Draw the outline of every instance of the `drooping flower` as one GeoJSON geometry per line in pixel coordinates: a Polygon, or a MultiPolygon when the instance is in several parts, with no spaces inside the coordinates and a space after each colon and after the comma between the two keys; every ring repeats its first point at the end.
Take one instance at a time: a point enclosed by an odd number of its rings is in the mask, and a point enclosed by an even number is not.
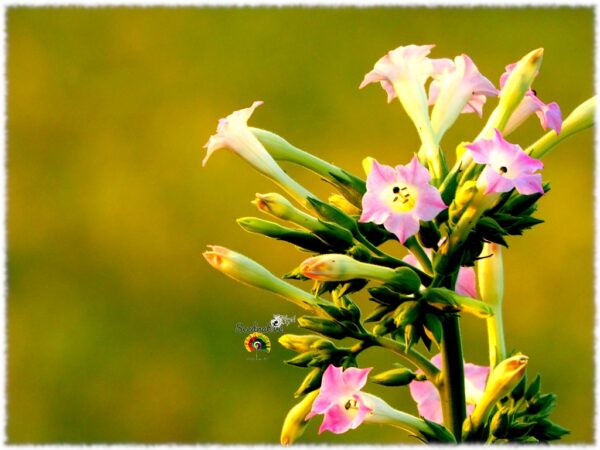
{"type": "Polygon", "coordinates": [[[419,220],[429,221],[436,217],[446,207],[438,190],[430,184],[431,175],[419,162],[416,154],[408,165],[399,165],[394,168],[386,165],[379,164],[376,160],[372,160],[372,166],[367,178],[367,191],[362,200],[363,210],[359,221],[383,224],[386,229],[396,235],[401,243],[419,231],[419,220]]]}
{"type": "MultiPolygon", "coordinates": [[[[426,419],[441,424],[443,423],[443,415],[439,393],[433,384],[429,381],[418,381],[414,380],[409,385],[409,389],[412,397],[417,403],[419,414],[426,419]]],[[[482,397],[484,392],[489,371],[489,366],[479,366],[468,363],[464,363],[465,383],[465,391],[467,407],[467,415],[471,414],[475,406],[482,397]]],[[[441,353],[431,358],[431,362],[439,368],[441,367],[441,353]]]]}
{"type": "Polygon", "coordinates": [[[211,136],[205,146],[207,153],[201,165],[205,166],[209,159],[216,150],[223,149],[228,149],[239,155],[258,171],[278,184],[300,203],[305,204],[307,198],[313,195],[307,190],[286,174],[249,129],[247,122],[257,107],[264,103],[256,100],[250,107],[235,111],[225,118],[219,120],[216,134],[211,136]]]}
{"type": "Polygon", "coordinates": [[[373,368],[360,369],[356,368],[349,368],[344,371],[339,367],[329,365],[323,375],[322,382],[319,394],[314,401],[310,413],[306,416],[307,420],[318,414],[324,414],[324,419],[319,429],[319,433],[328,430],[334,433],[339,434],[358,427],[374,409],[366,405],[365,394],[360,392],[366,383],[368,374],[373,368]]]}
{"type": "Polygon", "coordinates": [[[466,145],[476,163],[486,165],[477,183],[485,185],[485,194],[493,192],[499,193],[506,192],[514,188],[521,194],[528,195],[535,193],[544,194],[541,175],[535,172],[543,168],[542,162],[527,155],[519,145],[508,143],[496,128],[492,139],[481,139],[471,144],[466,145]]]}
{"type": "Polygon", "coordinates": [[[431,115],[432,126],[439,138],[455,121],[461,113],[468,113],[475,112],[481,117],[484,104],[487,96],[495,96],[499,92],[490,80],[483,76],[473,62],[466,54],[455,57],[453,62],[440,73],[433,75],[433,80],[429,87],[429,104],[434,105],[431,115]]]}
{"type": "MultiPolygon", "coordinates": [[[[476,282],[476,275],[473,267],[461,267],[459,270],[455,286],[455,292],[461,295],[473,298],[478,298],[476,282]]],[[[402,260],[410,264],[419,269],[423,270],[421,265],[413,254],[409,252],[402,260]]],[[[430,250],[426,249],[427,253],[430,254],[430,250]]]]}
{"type": "MultiPolygon", "coordinates": [[[[504,134],[507,135],[515,129],[528,118],[531,114],[535,113],[539,118],[541,125],[544,130],[552,129],[559,135],[562,125],[562,116],[560,108],[556,102],[552,102],[547,104],[539,99],[536,92],[530,88],[527,91],[523,99],[511,116],[507,124],[504,129],[504,134]]],[[[500,78],[500,86],[503,88],[510,73],[514,70],[516,63],[506,66],[505,71],[500,78]]]]}

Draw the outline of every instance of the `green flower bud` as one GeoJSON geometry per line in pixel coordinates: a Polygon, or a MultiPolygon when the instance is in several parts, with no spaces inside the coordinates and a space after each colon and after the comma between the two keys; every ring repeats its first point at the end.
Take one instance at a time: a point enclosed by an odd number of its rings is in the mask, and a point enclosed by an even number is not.
{"type": "Polygon", "coordinates": [[[478,138],[488,138],[492,136],[494,128],[502,132],[507,124],[511,116],[523,99],[526,93],[531,86],[533,81],[537,75],[543,59],[543,49],[539,48],[530,52],[517,62],[507,79],[500,93],[498,105],[492,113],[484,129],[478,138]]]}
{"type": "Polygon", "coordinates": [[[280,437],[280,441],[282,445],[291,445],[303,434],[309,422],[305,420],[305,419],[309,412],[311,411],[313,403],[319,393],[318,389],[309,393],[298,403],[290,409],[284,421],[280,437]]]}
{"type": "Polygon", "coordinates": [[[496,412],[491,421],[490,426],[490,430],[493,435],[499,438],[505,437],[508,429],[509,424],[508,409],[504,408],[496,412]]]}
{"type": "Polygon", "coordinates": [[[328,199],[329,203],[330,203],[341,210],[345,213],[351,216],[358,216],[361,214],[361,210],[348,201],[344,196],[337,194],[332,194],[328,199]]]}
{"type": "Polygon", "coordinates": [[[416,378],[416,374],[412,371],[406,368],[399,368],[386,371],[378,374],[370,378],[372,382],[386,386],[403,386],[408,384],[416,378]]]}
{"type": "Polygon", "coordinates": [[[312,360],[320,353],[315,351],[311,351],[309,352],[302,353],[289,360],[284,361],[286,364],[293,365],[299,367],[307,367],[312,360]]]}
{"type": "Polygon", "coordinates": [[[302,316],[297,320],[300,327],[308,329],[332,338],[339,339],[347,336],[347,330],[340,324],[331,320],[318,317],[306,316],[302,316]]]}
{"type": "Polygon", "coordinates": [[[493,314],[491,307],[478,300],[460,295],[455,292],[445,288],[429,288],[423,292],[423,296],[429,304],[443,311],[450,311],[454,310],[468,313],[480,318],[484,318],[491,317],[493,314]]]}
{"type": "Polygon", "coordinates": [[[253,233],[261,234],[268,237],[288,242],[304,249],[315,252],[326,252],[330,250],[330,247],[320,239],[312,234],[301,230],[288,228],[274,222],[252,217],[246,217],[237,219],[237,223],[246,231],[253,233]]]}
{"type": "Polygon", "coordinates": [[[223,247],[217,246],[209,246],[210,250],[202,253],[206,260],[216,269],[237,281],[247,285],[255,287],[269,291],[286,299],[296,304],[305,309],[309,310],[316,305],[316,301],[312,295],[290,284],[285,282],[274,275],[265,268],[249,258],[243,255],[223,247]]]}
{"type": "Polygon", "coordinates": [[[404,328],[405,326],[413,323],[419,317],[420,311],[420,307],[419,302],[415,301],[406,301],[397,307],[395,311],[393,316],[395,325],[398,327],[404,328]]]}
{"type": "Polygon", "coordinates": [[[304,276],[321,281],[344,281],[363,278],[366,279],[371,279],[400,284],[405,280],[409,283],[414,283],[414,279],[404,271],[400,272],[386,267],[360,262],[347,255],[341,254],[326,254],[309,258],[301,263],[300,267],[300,271],[304,276]]]}
{"type": "Polygon", "coordinates": [[[300,353],[306,352],[313,348],[313,345],[320,341],[324,340],[322,337],[314,335],[301,335],[285,334],[280,337],[278,341],[284,348],[300,353]]]}
{"type": "Polygon", "coordinates": [[[321,384],[322,377],[323,371],[319,368],[314,367],[310,372],[305,378],[302,383],[298,389],[294,394],[296,398],[302,395],[312,391],[319,388],[321,384]]]}
{"type": "Polygon", "coordinates": [[[400,267],[394,270],[394,275],[385,283],[393,287],[398,292],[402,294],[412,294],[418,292],[421,285],[421,280],[415,271],[407,267],[400,267]]]}

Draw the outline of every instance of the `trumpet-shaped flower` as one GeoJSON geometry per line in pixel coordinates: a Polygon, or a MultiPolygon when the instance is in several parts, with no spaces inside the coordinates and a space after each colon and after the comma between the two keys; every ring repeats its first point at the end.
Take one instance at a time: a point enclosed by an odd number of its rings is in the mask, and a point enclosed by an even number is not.
{"type": "Polygon", "coordinates": [[[494,130],[494,136],[490,139],[481,139],[471,144],[466,145],[476,163],[486,165],[478,180],[478,184],[485,185],[485,193],[499,193],[506,192],[514,188],[521,194],[528,195],[535,193],[544,194],[541,175],[535,172],[543,168],[542,162],[527,155],[519,145],[508,143],[498,130],[494,130]]]}
{"type": "MultiPolygon", "coordinates": [[[[562,116],[560,108],[556,102],[552,102],[547,104],[542,101],[537,97],[537,93],[533,89],[528,89],[523,99],[511,116],[504,130],[504,134],[509,134],[528,118],[531,114],[535,113],[539,118],[541,125],[544,130],[552,129],[559,135],[562,125],[562,116]]],[[[505,71],[500,78],[500,86],[503,88],[508,77],[515,67],[516,63],[506,66],[505,71]]]]}
{"type": "Polygon", "coordinates": [[[362,202],[363,211],[359,221],[383,224],[386,229],[396,235],[401,243],[419,231],[419,220],[429,221],[436,217],[446,207],[438,190],[430,184],[431,175],[419,162],[415,155],[408,165],[399,165],[394,168],[380,164],[376,160],[372,160],[372,166],[367,178],[367,191],[363,197],[362,202]]]}
{"type": "Polygon", "coordinates": [[[208,151],[202,163],[204,167],[209,159],[216,150],[223,149],[229,149],[244,159],[259,172],[271,179],[293,196],[299,203],[304,204],[307,198],[313,195],[286,174],[249,129],[247,122],[257,107],[264,103],[256,100],[250,107],[236,111],[225,118],[219,120],[216,134],[211,136],[204,146],[208,151]]]}
{"type": "Polygon", "coordinates": [[[323,375],[322,382],[319,394],[314,400],[310,413],[306,416],[307,420],[318,414],[324,414],[324,419],[319,430],[319,434],[326,430],[339,434],[358,427],[373,410],[367,404],[366,395],[360,392],[366,383],[368,374],[373,368],[360,369],[356,368],[349,368],[344,371],[339,367],[329,365],[323,375]]]}
{"type": "Polygon", "coordinates": [[[407,46],[402,46],[390,51],[376,62],[373,70],[366,74],[359,88],[362,88],[370,83],[379,82],[388,95],[388,102],[390,102],[399,95],[394,88],[394,84],[403,80],[413,79],[423,86],[428,78],[435,74],[441,73],[445,69],[451,66],[452,62],[448,59],[431,59],[427,57],[434,45],[409,45],[407,46]]]}
{"type": "Polygon", "coordinates": [[[432,126],[438,136],[442,136],[458,117],[460,113],[468,113],[475,112],[481,117],[484,104],[487,96],[495,96],[499,92],[490,80],[483,76],[470,58],[464,54],[456,57],[452,63],[439,74],[435,74],[429,88],[429,104],[434,105],[431,116],[432,126]]]}
{"type": "MultiPolygon", "coordinates": [[[[431,382],[427,381],[418,381],[414,380],[409,385],[409,389],[412,397],[417,403],[419,414],[426,419],[441,424],[443,423],[443,415],[440,398],[437,390],[431,382]]],[[[479,366],[468,363],[464,363],[465,383],[465,389],[467,408],[467,415],[471,414],[477,403],[482,397],[484,392],[489,371],[489,366],[479,366]]],[[[431,358],[431,362],[439,368],[441,367],[441,353],[431,358]]]]}
{"type": "MultiPolygon", "coordinates": [[[[476,275],[473,267],[460,267],[456,281],[455,290],[459,295],[461,295],[473,298],[478,298],[476,283],[476,275]]],[[[423,270],[421,265],[413,254],[411,252],[402,259],[406,262],[421,270],[423,270]]],[[[430,251],[426,252],[430,254],[430,251]]]]}

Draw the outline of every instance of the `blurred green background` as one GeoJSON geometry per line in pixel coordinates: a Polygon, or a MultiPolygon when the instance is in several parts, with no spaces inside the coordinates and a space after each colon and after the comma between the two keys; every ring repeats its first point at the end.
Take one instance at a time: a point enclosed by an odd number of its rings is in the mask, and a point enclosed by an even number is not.
{"type": "MultiPolygon", "coordinates": [[[[242,345],[245,335],[234,332],[237,322],[266,324],[275,313],[295,315],[301,312],[277,298],[235,283],[212,269],[200,256],[207,244],[222,244],[252,257],[282,275],[305,257],[284,244],[247,234],[236,225],[235,218],[258,214],[250,203],[255,192],[270,192],[276,188],[230,152],[218,152],[202,170],[203,144],[214,131],[218,119],[257,100],[266,101],[249,123],[282,135],[297,145],[362,176],[360,162],[368,154],[387,164],[405,163],[419,146],[416,133],[398,103],[386,105],[384,92],[376,85],[358,91],[357,86],[379,57],[396,45],[437,43],[432,58],[468,53],[484,74],[496,83],[505,66],[536,47],[545,47],[544,66],[534,86],[542,100],[559,102],[565,114],[593,94],[593,12],[591,8],[512,9],[292,8],[232,9],[194,8],[8,8],[8,438],[10,443],[159,442],[278,443],[281,421],[294,402],[292,394],[306,372],[280,362],[291,355],[272,338],[273,349],[267,360],[252,361],[242,345]]],[[[591,442],[593,415],[593,133],[589,130],[573,138],[545,160],[544,179],[553,183],[537,214],[547,222],[510,243],[506,256],[506,329],[508,346],[530,355],[530,374],[543,373],[543,389],[559,395],[554,419],[573,431],[564,442],[591,442]]],[[[317,420],[309,426],[304,442],[411,442],[402,431],[367,424],[340,437],[329,433],[317,438],[317,420]]],[[[486,364],[485,324],[468,318],[463,321],[466,359],[486,364]]],[[[475,137],[483,122],[474,115],[464,115],[442,142],[450,155],[458,142],[475,137]]],[[[367,390],[382,395],[395,406],[417,412],[406,390],[372,386],[367,390]]],[[[542,134],[537,119],[532,118],[510,138],[525,147],[542,134]]],[[[315,177],[292,166],[288,172],[320,195],[330,194],[329,188],[315,177]]],[[[361,357],[360,364],[387,368],[397,359],[375,349],[361,357]]]]}

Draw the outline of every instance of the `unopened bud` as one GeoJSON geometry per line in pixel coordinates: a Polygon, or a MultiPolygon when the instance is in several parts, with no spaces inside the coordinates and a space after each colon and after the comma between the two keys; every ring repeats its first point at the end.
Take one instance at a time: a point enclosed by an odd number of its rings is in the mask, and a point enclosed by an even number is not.
{"type": "Polygon", "coordinates": [[[304,432],[308,423],[305,419],[309,412],[311,411],[313,403],[320,390],[317,389],[309,393],[298,403],[290,409],[284,421],[280,438],[281,445],[289,445],[294,443],[304,432]]]}
{"type": "Polygon", "coordinates": [[[485,390],[480,400],[477,404],[471,416],[471,421],[476,428],[485,423],[489,414],[496,402],[511,392],[517,385],[525,374],[528,358],[527,356],[519,354],[504,360],[497,365],[491,372],[487,381],[485,390]]]}
{"type": "Polygon", "coordinates": [[[298,390],[294,393],[294,397],[298,397],[302,395],[312,391],[320,387],[323,373],[321,369],[314,367],[311,371],[304,379],[298,390]]]}
{"type": "Polygon", "coordinates": [[[297,320],[300,327],[311,330],[329,337],[336,339],[341,339],[347,335],[347,330],[340,324],[331,320],[318,317],[306,316],[302,316],[297,320]]]}
{"type": "Polygon", "coordinates": [[[280,337],[278,341],[284,348],[300,353],[305,352],[310,350],[312,345],[324,338],[314,335],[301,335],[285,334],[280,337]]]}
{"type": "Polygon", "coordinates": [[[283,297],[305,309],[312,309],[311,307],[317,305],[314,297],[308,293],[278,278],[262,266],[249,258],[243,255],[223,247],[217,246],[209,246],[210,250],[202,253],[206,260],[216,269],[235,280],[244,284],[266,290],[283,297]]]}
{"type": "Polygon", "coordinates": [[[332,194],[328,199],[329,203],[335,206],[347,214],[351,216],[356,216],[361,214],[361,210],[348,201],[346,198],[341,195],[337,194],[332,194]]]}
{"type": "Polygon", "coordinates": [[[386,371],[376,375],[370,378],[370,381],[379,384],[387,386],[403,386],[408,384],[414,380],[417,376],[414,372],[409,369],[405,368],[399,368],[386,371]]]}
{"type": "Polygon", "coordinates": [[[363,263],[343,254],[330,254],[326,255],[321,255],[306,259],[300,266],[300,270],[302,274],[310,278],[323,281],[341,281],[350,280],[358,278],[368,278],[377,279],[385,281],[392,279],[394,275],[394,270],[389,268],[363,263]]]}
{"type": "Polygon", "coordinates": [[[407,324],[411,324],[419,317],[420,311],[419,303],[416,301],[407,301],[400,304],[393,314],[395,326],[404,328],[407,324]]]}
{"type": "Polygon", "coordinates": [[[497,129],[502,132],[511,116],[521,102],[537,75],[543,59],[543,49],[539,48],[530,52],[517,62],[514,68],[508,76],[499,96],[499,104],[492,113],[483,131],[479,137],[484,138],[490,138],[493,134],[493,130],[497,129]]]}

